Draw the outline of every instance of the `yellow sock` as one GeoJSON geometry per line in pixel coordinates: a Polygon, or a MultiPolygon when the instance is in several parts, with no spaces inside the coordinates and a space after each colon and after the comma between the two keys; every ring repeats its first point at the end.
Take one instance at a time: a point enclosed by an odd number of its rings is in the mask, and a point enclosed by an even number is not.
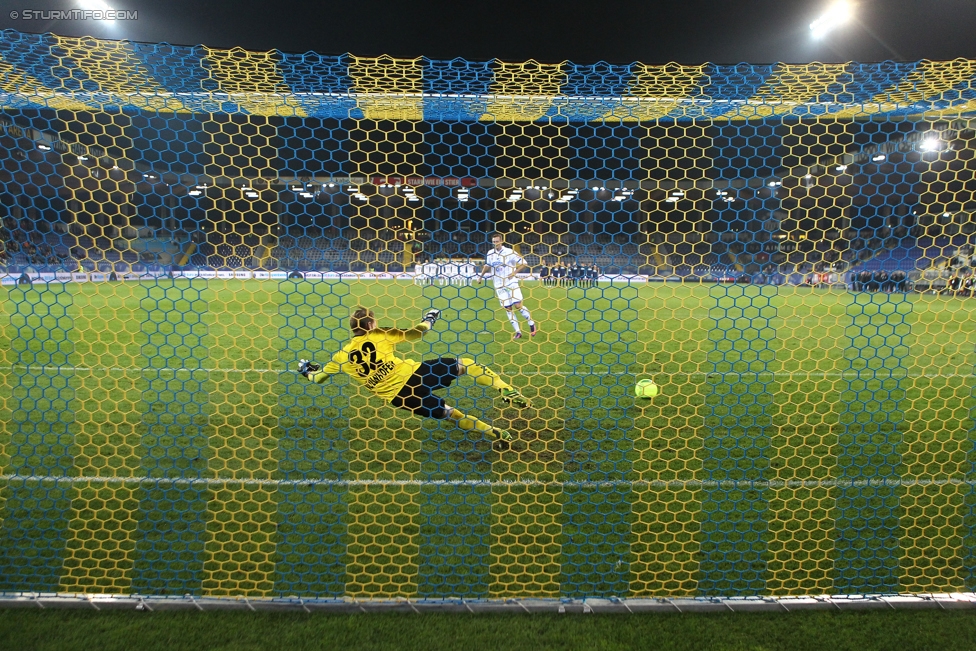
{"type": "Polygon", "coordinates": [[[491,426],[476,418],[467,415],[456,409],[451,412],[451,418],[455,420],[461,429],[469,431],[476,431],[484,433],[489,433],[493,430],[491,426]]]}
{"type": "Polygon", "coordinates": [[[503,390],[512,387],[492,370],[484,366],[477,364],[473,359],[467,358],[462,358],[461,362],[466,369],[466,373],[474,379],[477,384],[485,386],[490,386],[496,389],[503,390]]]}
{"type": "Polygon", "coordinates": [[[329,377],[329,375],[323,372],[312,373],[311,380],[317,384],[321,384],[325,382],[329,377]]]}

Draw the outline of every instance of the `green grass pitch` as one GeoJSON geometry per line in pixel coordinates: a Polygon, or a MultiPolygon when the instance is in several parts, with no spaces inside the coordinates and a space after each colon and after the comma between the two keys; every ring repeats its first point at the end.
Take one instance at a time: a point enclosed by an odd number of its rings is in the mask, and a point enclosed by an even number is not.
{"type": "Polygon", "coordinates": [[[663,283],[567,288],[524,282],[525,302],[540,325],[540,335],[516,341],[490,287],[423,287],[400,281],[162,281],[4,287],[0,329],[5,357],[0,388],[0,591],[78,591],[274,596],[455,598],[971,591],[976,585],[973,425],[974,301],[940,296],[868,294],[806,288],[663,283]],[[503,447],[448,426],[395,411],[341,377],[315,387],[292,372],[299,358],[325,359],[348,339],[347,316],[357,304],[375,308],[381,324],[410,326],[430,307],[442,308],[442,320],[421,342],[400,346],[404,357],[464,356],[489,365],[523,390],[533,406],[520,412],[498,406],[488,392],[463,378],[446,393],[451,404],[512,431],[517,441],[503,447]],[[641,377],[653,377],[663,392],[650,402],[633,398],[633,384],[641,377]]]}

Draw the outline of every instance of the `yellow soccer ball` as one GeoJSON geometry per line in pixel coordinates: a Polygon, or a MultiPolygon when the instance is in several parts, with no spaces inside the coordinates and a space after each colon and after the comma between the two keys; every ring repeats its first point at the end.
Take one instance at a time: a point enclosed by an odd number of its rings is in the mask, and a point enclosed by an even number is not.
{"type": "Polygon", "coordinates": [[[658,395],[659,391],[659,387],[650,379],[643,379],[638,381],[635,387],[635,395],[639,398],[652,398],[658,395]]]}

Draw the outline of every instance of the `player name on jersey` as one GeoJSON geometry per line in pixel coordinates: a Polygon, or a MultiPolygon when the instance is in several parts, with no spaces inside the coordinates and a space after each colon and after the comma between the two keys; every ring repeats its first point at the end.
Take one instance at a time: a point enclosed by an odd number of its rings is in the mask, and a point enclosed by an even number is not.
{"type": "Polygon", "coordinates": [[[365,388],[371,390],[389,375],[396,367],[396,363],[393,361],[387,361],[379,365],[364,384],[365,388]]]}

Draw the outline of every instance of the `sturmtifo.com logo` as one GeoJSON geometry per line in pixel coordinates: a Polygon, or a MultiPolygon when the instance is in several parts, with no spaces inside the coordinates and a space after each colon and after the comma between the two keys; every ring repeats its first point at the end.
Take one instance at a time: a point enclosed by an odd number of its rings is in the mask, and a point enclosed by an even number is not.
{"type": "Polygon", "coordinates": [[[97,9],[77,9],[55,10],[24,9],[19,11],[13,10],[9,12],[9,18],[13,20],[36,21],[68,20],[121,21],[133,21],[138,20],[138,10],[97,9]]]}

